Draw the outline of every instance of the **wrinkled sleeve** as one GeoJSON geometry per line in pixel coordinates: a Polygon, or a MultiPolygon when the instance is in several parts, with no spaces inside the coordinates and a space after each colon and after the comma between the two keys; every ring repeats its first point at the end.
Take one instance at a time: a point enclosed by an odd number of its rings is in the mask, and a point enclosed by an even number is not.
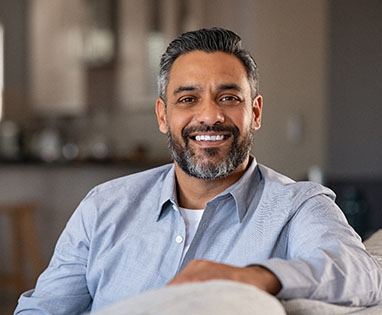
{"type": "Polygon", "coordinates": [[[80,314],[90,309],[92,300],[88,290],[86,275],[88,255],[91,236],[92,224],[94,221],[94,208],[89,200],[89,194],[81,203],[68,222],[58,241],[52,258],[47,268],[40,276],[37,282],[35,289],[23,293],[20,298],[14,314],[40,314],[52,314],[56,315],[63,314],[80,314]]]}
{"type": "Polygon", "coordinates": [[[323,195],[319,195],[309,199],[302,204],[284,229],[282,237],[287,238],[286,259],[272,258],[260,264],[273,272],[279,279],[283,287],[277,297],[283,299],[303,298],[321,300],[332,303],[356,306],[364,306],[376,304],[382,300],[382,274],[377,264],[366,251],[361,239],[348,224],[342,212],[331,199],[323,195]]]}

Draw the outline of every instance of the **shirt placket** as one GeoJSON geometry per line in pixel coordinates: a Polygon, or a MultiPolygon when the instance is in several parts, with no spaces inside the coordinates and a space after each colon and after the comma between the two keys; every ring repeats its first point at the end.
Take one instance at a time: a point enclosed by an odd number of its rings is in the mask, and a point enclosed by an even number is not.
{"type": "Polygon", "coordinates": [[[178,265],[177,263],[177,268],[176,272],[179,270],[182,263],[183,251],[185,250],[186,238],[186,225],[184,219],[181,214],[177,206],[178,205],[173,204],[173,209],[177,224],[173,234],[172,233],[172,237],[171,241],[175,249],[178,265]]]}

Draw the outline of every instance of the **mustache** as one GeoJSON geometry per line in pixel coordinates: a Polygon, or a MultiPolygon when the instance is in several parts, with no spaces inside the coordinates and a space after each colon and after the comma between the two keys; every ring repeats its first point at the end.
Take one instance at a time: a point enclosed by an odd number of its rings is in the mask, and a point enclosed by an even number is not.
{"type": "Polygon", "coordinates": [[[187,140],[191,133],[198,132],[227,132],[231,133],[234,137],[237,137],[240,133],[239,129],[237,126],[233,125],[224,125],[220,124],[210,125],[202,124],[204,125],[185,127],[182,131],[182,137],[187,140]]]}

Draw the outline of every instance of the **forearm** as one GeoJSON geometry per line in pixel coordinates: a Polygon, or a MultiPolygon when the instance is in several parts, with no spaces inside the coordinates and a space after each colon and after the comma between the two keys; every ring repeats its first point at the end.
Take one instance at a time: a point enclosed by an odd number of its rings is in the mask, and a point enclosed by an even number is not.
{"type": "Polygon", "coordinates": [[[281,299],[287,299],[301,298],[319,300],[331,303],[355,306],[365,306],[377,304],[381,301],[382,295],[382,274],[377,265],[365,255],[358,253],[348,257],[351,261],[341,266],[341,261],[333,257],[334,260],[328,256],[324,258],[309,261],[302,259],[285,260],[281,259],[271,259],[264,262],[265,267],[273,271],[277,276],[282,284],[282,288],[276,296],[281,299]]]}
{"type": "Polygon", "coordinates": [[[340,209],[331,201],[323,196],[318,196],[305,202],[285,230],[289,234],[285,236],[288,240],[286,257],[274,257],[262,262],[261,265],[270,270],[278,277],[282,285],[282,289],[277,296],[282,299],[304,298],[320,300],[331,303],[359,306],[365,306],[378,303],[382,297],[382,276],[377,264],[373,261],[365,250],[360,239],[349,225],[340,209]]]}
{"type": "Polygon", "coordinates": [[[214,262],[205,260],[192,260],[169,284],[178,284],[190,282],[197,282],[220,279],[235,281],[253,285],[273,295],[277,294],[281,288],[281,284],[277,277],[269,270],[261,266],[256,265],[244,267],[243,268],[214,262]]]}
{"type": "Polygon", "coordinates": [[[254,285],[263,290],[273,295],[275,295],[280,291],[282,287],[281,283],[276,275],[268,269],[261,266],[256,265],[252,265],[244,268],[239,268],[239,278],[235,281],[237,281],[254,285]]]}

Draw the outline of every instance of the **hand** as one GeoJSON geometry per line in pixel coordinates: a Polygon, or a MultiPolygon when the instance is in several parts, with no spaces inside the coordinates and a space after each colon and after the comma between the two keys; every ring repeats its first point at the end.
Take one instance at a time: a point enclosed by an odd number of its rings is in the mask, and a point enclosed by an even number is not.
{"type": "Polygon", "coordinates": [[[199,282],[219,279],[230,280],[254,285],[263,290],[271,294],[277,294],[281,288],[281,284],[277,277],[272,272],[265,268],[257,265],[242,268],[210,261],[206,260],[193,260],[178,274],[174,278],[169,284],[171,285],[192,282],[199,282]]]}

